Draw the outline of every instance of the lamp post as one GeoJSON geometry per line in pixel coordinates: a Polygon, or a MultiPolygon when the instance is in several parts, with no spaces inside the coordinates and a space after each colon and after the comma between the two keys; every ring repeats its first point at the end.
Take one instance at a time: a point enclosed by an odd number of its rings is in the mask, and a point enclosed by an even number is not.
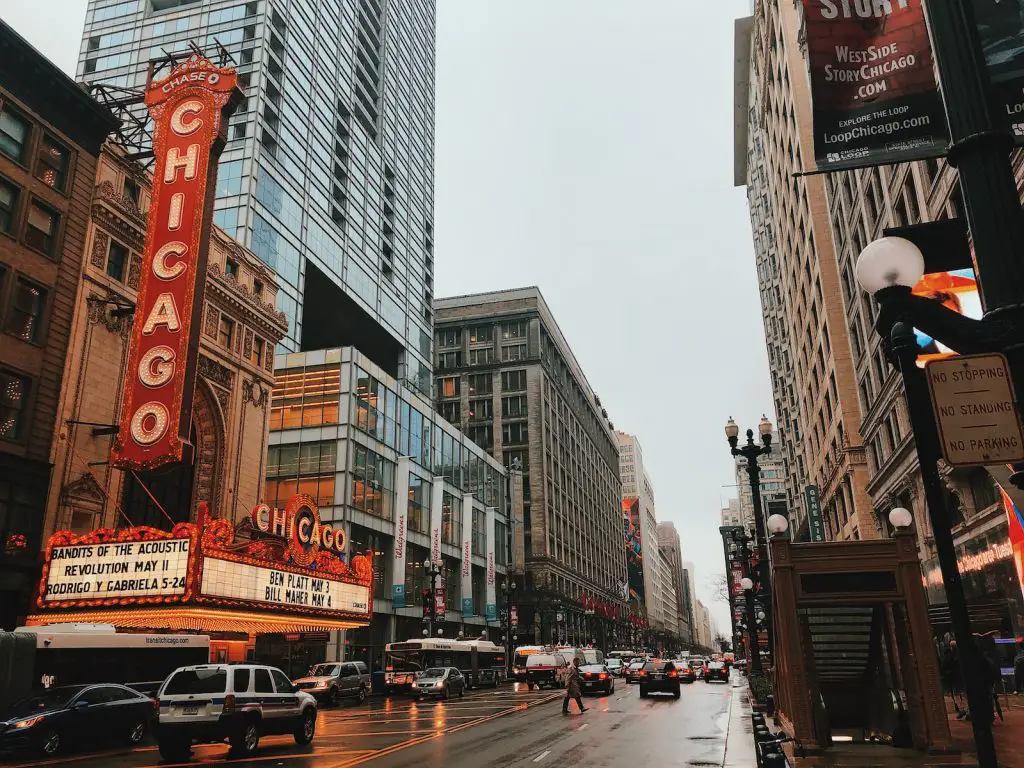
{"type": "Polygon", "coordinates": [[[511,608],[512,610],[512,598],[517,588],[517,583],[512,579],[506,578],[501,581],[501,587],[505,600],[505,627],[506,631],[505,638],[507,675],[511,675],[513,647],[513,626],[511,608]]]}
{"type": "MultiPolygon", "coordinates": [[[[760,468],[757,459],[771,453],[773,425],[764,414],[758,426],[761,445],[755,442],[753,429],[746,430],[746,444],[739,445],[739,427],[731,416],[725,427],[725,431],[732,455],[746,459],[746,468],[750,486],[755,526],[755,547],[758,557],[758,570],[757,579],[765,605],[767,616],[765,622],[768,639],[769,654],[773,654],[773,633],[771,609],[771,594],[770,571],[767,547],[767,533],[761,500],[760,487],[760,468]]],[[[760,668],[759,648],[755,647],[758,668],[760,668]]]]}
{"type": "MultiPolygon", "coordinates": [[[[744,592],[744,621],[750,658],[750,672],[759,674],[763,671],[761,662],[757,626],[756,605],[754,597],[755,582],[747,575],[742,578],[740,585],[744,592]]],[[[729,531],[731,537],[737,550],[738,556],[749,574],[751,567],[750,551],[748,546],[751,540],[746,531],[741,527],[736,527],[729,531]]],[[[732,608],[730,598],[730,610],[732,608]]]]}
{"type": "MultiPolygon", "coordinates": [[[[992,731],[992,701],[984,682],[986,675],[983,659],[974,641],[951,529],[953,525],[937,463],[943,454],[925,373],[917,364],[919,350],[913,328],[903,317],[917,323],[922,316],[931,327],[921,329],[938,338],[931,320],[946,328],[963,329],[963,324],[936,312],[934,308],[945,309],[937,302],[923,297],[923,303],[908,299],[912,288],[924,274],[924,256],[914,244],[901,238],[884,238],[870,244],[859,257],[855,271],[860,286],[873,295],[882,307],[875,328],[883,337],[891,362],[900,369],[924,487],[927,507],[950,614],[950,620],[957,643],[961,674],[969,707],[979,766],[983,768],[995,768],[997,760],[992,731]]],[[[889,522],[907,522],[903,515],[894,510],[897,521],[889,522]]]]}
{"type": "Polygon", "coordinates": [[[436,583],[438,576],[442,573],[443,563],[426,558],[423,562],[423,566],[427,571],[430,577],[429,609],[427,613],[428,619],[428,629],[426,635],[428,637],[433,637],[434,633],[434,624],[436,617],[436,606],[437,602],[436,583]]]}

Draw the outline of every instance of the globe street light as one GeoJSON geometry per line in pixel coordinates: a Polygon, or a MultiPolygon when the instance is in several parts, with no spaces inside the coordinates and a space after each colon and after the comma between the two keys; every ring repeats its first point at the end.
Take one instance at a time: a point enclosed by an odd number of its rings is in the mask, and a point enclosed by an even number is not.
{"type": "Polygon", "coordinates": [[[753,589],[754,585],[752,580],[748,577],[744,577],[740,582],[741,586],[744,591],[749,591],[753,589]]]}
{"type": "Polygon", "coordinates": [[[889,521],[895,529],[900,530],[908,529],[912,523],[912,516],[908,509],[897,507],[890,511],[888,517],[889,521]]]}
{"type": "Polygon", "coordinates": [[[785,534],[789,527],[789,521],[787,517],[777,513],[769,516],[766,524],[770,535],[775,536],[779,536],[785,534]]]}

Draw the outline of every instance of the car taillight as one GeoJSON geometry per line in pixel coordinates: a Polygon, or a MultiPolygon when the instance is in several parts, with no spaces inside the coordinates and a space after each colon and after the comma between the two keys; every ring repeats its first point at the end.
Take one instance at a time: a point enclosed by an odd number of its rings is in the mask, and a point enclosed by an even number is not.
{"type": "Polygon", "coordinates": [[[229,694],[225,696],[224,702],[223,711],[226,714],[234,712],[236,704],[236,698],[234,694],[229,694]]]}
{"type": "Polygon", "coordinates": [[[646,672],[644,670],[640,670],[639,673],[638,673],[640,677],[646,676],[646,672]]]}
{"type": "Polygon", "coordinates": [[[676,678],[678,677],[678,673],[676,670],[672,670],[667,673],[669,678],[676,678]]]}
{"type": "Polygon", "coordinates": [[[604,680],[608,678],[608,674],[606,673],[600,673],[599,675],[599,679],[604,680]]]}
{"type": "Polygon", "coordinates": [[[584,677],[588,679],[594,678],[593,677],[593,673],[585,673],[584,677]]]}

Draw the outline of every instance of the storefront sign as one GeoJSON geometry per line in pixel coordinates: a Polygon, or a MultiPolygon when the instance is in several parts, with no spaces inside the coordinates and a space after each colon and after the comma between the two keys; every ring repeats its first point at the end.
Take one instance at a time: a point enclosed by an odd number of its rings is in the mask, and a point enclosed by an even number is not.
{"type": "Polygon", "coordinates": [[[513,605],[510,610],[510,625],[514,628],[518,626],[518,615],[517,606],[513,605]]]}
{"type": "Polygon", "coordinates": [[[168,78],[153,82],[144,95],[154,127],[155,166],[142,272],[129,351],[119,430],[111,448],[111,465],[124,469],[149,469],[180,459],[191,428],[191,411],[204,301],[207,259],[218,158],[224,145],[227,118],[235,106],[236,76],[233,69],[218,68],[206,59],[195,55],[173,69],[168,78]]]}
{"type": "Polygon", "coordinates": [[[901,162],[942,154],[949,141],[942,101],[934,77],[931,47],[922,0],[802,0],[811,78],[816,162],[820,170],[901,162]]]}
{"type": "Polygon", "coordinates": [[[348,613],[370,615],[370,594],[368,586],[344,582],[329,578],[321,578],[312,573],[303,574],[210,557],[205,557],[203,564],[201,591],[203,597],[227,598],[248,603],[260,603],[277,608],[307,608],[328,611],[344,611],[348,613]]]}
{"type": "Polygon", "coordinates": [[[474,616],[473,605],[473,601],[471,597],[467,598],[465,596],[462,600],[462,614],[464,618],[474,616]]]}
{"type": "Polygon", "coordinates": [[[406,608],[406,592],[405,587],[407,535],[409,496],[409,474],[411,466],[411,458],[402,456],[397,460],[395,497],[396,501],[396,518],[393,554],[391,598],[393,609],[406,608]]]}
{"type": "Polygon", "coordinates": [[[488,621],[497,621],[496,590],[495,553],[495,523],[496,507],[487,507],[485,513],[485,544],[487,565],[485,581],[486,595],[486,613],[488,621]]]}
{"type": "Polygon", "coordinates": [[[295,496],[280,516],[257,507],[252,520],[236,527],[230,520],[204,518],[200,524],[179,523],[170,533],[151,528],[101,529],[82,536],[66,531],[56,532],[48,542],[36,603],[39,612],[29,623],[44,624],[50,621],[102,621],[130,627],[215,629],[239,632],[239,627],[266,627],[271,631],[322,630],[365,625],[372,612],[373,563],[369,554],[354,555],[349,566],[328,543],[339,540],[319,520],[319,511],[308,496],[295,496]]]}
{"type": "Polygon", "coordinates": [[[43,602],[89,599],[160,597],[165,596],[181,596],[185,593],[191,542],[188,537],[155,541],[135,541],[55,547],[50,550],[48,575],[42,597],[43,602]]]}
{"type": "Polygon", "coordinates": [[[1017,411],[1012,383],[1006,358],[1001,353],[952,357],[928,362],[926,371],[942,446],[943,456],[952,466],[973,466],[1002,464],[1024,461],[1024,437],[1017,411]]]}
{"type": "Polygon", "coordinates": [[[466,601],[469,601],[470,611],[468,615],[472,615],[472,599],[473,595],[472,572],[473,506],[473,493],[466,493],[461,500],[461,511],[462,527],[461,546],[460,591],[464,616],[466,608],[466,601]]]}
{"type": "Polygon", "coordinates": [[[443,621],[447,612],[446,603],[446,590],[444,586],[434,588],[434,618],[440,617],[443,621]]]}
{"type": "Polygon", "coordinates": [[[809,485],[805,487],[805,496],[807,507],[808,522],[811,542],[824,542],[826,539],[824,526],[821,514],[820,495],[818,486],[814,485],[809,485]]]}
{"type": "Polygon", "coordinates": [[[444,493],[444,477],[435,477],[432,487],[430,518],[430,540],[431,552],[430,556],[431,562],[441,562],[441,541],[444,493]]]}

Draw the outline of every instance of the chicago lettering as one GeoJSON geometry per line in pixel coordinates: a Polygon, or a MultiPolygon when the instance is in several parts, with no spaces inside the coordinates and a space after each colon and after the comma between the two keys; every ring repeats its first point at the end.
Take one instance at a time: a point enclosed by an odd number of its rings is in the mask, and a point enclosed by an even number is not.
{"type": "Polygon", "coordinates": [[[334,529],[330,524],[320,522],[308,507],[300,507],[294,515],[285,510],[273,508],[262,502],[254,508],[251,514],[251,519],[255,527],[262,532],[289,541],[294,540],[304,547],[321,548],[329,552],[340,555],[344,553],[347,544],[344,529],[334,529]]]}

